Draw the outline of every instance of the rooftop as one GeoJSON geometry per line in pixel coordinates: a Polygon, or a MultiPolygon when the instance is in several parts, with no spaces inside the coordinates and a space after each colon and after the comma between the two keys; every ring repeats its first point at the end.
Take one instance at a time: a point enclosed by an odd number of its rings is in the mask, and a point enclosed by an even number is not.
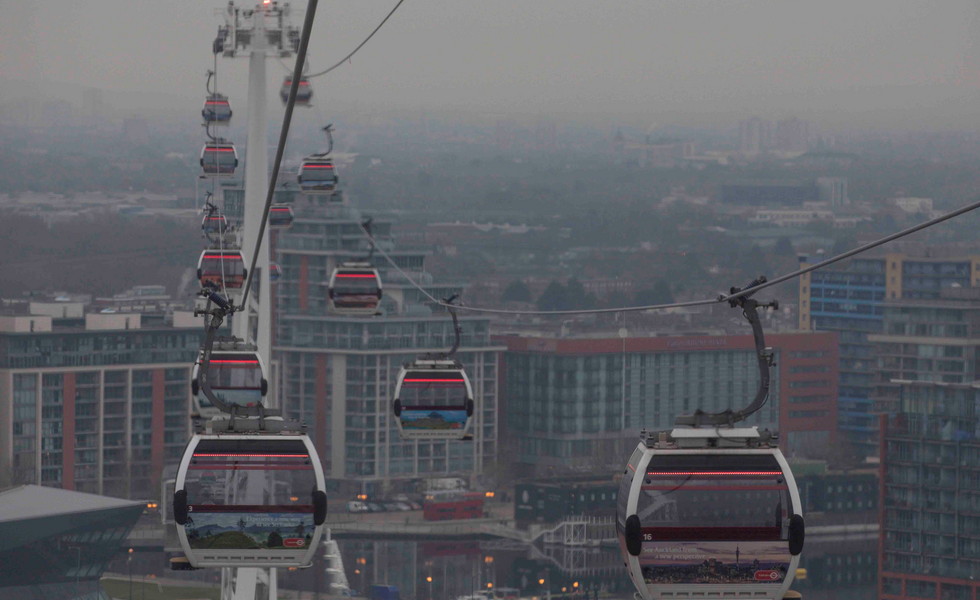
{"type": "Polygon", "coordinates": [[[36,485],[25,485],[0,492],[0,523],[69,514],[97,511],[116,508],[124,508],[142,505],[140,502],[36,485]]]}

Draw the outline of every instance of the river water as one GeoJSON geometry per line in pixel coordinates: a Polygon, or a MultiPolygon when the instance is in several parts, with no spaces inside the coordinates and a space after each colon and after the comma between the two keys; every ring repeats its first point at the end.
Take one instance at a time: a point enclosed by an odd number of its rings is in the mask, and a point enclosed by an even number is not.
{"type": "MultiPolygon", "coordinates": [[[[630,599],[634,590],[616,547],[577,548],[560,546],[531,545],[503,540],[462,541],[450,540],[393,540],[358,538],[338,539],[350,588],[359,593],[366,593],[372,585],[389,585],[398,587],[402,600],[451,600],[489,588],[518,588],[522,597],[546,597],[549,590],[553,599],[585,600],[584,595],[630,599]]],[[[877,539],[816,539],[807,542],[800,565],[807,570],[806,580],[797,580],[793,587],[808,600],[873,600],[876,596],[877,561],[877,539]]],[[[329,586],[320,556],[314,568],[280,573],[280,587],[326,592],[329,586]]]]}
{"type": "MultiPolygon", "coordinates": [[[[553,600],[594,600],[595,596],[631,600],[634,592],[617,547],[572,547],[529,544],[501,539],[462,540],[430,539],[420,540],[351,537],[337,539],[349,585],[356,594],[367,594],[372,585],[389,585],[398,587],[401,600],[452,600],[489,588],[517,588],[522,598],[547,598],[549,590],[553,600]]],[[[793,589],[802,593],[805,600],[874,600],[876,596],[877,564],[877,539],[814,539],[807,540],[800,565],[807,569],[807,578],[794,583],[793,589]]],[[[184,580],[190,585],[218,587],[221,573],[217,568],[178,573],[167,569],[169,554],[145,549],[135,553],[130,561],[123,552],[108,570],[125,577],[131,573],[136,580],[184,580]]],[[[307,597],[326,600],[330,585],[325,557],[319,552],[312,568],[292,570],[279,569],[280,589],[307,591],[307,597]]]]}

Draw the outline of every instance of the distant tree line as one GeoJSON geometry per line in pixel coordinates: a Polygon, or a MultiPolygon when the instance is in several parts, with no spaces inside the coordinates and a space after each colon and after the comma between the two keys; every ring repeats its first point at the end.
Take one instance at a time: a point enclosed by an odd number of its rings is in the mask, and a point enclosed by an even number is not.
{"type": "Polygon", "coordinates": [[[12,298],[31,292],[67,291],[105,296],[120,292],[135,285],[156,284],[166,285],[169,291],[174,292],[186,270],[195,267],[202,248],[201,232],[193,223],[166,218],[120,215],[110,212],[49,224],[39,217],[0,211],[0,296],[12,298]]]}

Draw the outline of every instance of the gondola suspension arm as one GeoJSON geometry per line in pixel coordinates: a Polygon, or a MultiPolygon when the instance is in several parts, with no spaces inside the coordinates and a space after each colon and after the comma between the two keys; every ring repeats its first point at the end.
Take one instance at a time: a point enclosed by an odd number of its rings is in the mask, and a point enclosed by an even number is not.
{"type": "Polygon", "coordinates": [[[255,406],[230,405],[212,391],[209,379],[210,364],[212,352],[217,332],[226,316],[230,315],[234,310],[234,306],[214,290],[207,290],[203,293],[208,299],[208,306],[204,309],[195,310],[195,316],[204,315],[206,320],[206,333],[199,361],[199,367],[197,381],[199,388],[206,398],[219,410],[230,415],[229,429],[236,429],[235,416],[252,416],[259,417],[259,429],[265,429],[267,424],[264,417],[280,416],[282,412],[278,409],[268,409],[260,403],[255,406]],[[211,303],[217,306],[212,308],[211,303]]]}
{"type": "Polygon", "coordinates": [[[778,309],[778,302],[774,300],[767,303],[762,303],[752,297],[752,288],[765,284],[767,280],[763,275],[743,288],[732,287],[728,295],[721,295],[718,300],[727,300],[732,308],[741,307],[743,315],[749,322],[752,328],[759,374],[759,386],[753,400],[745,407],[736,411],[730,409],[715,413],[707,413],[699,409],[690,415],[679,415],[675,420],[675,425],[681,425],[697,427],[703,425],[730,426],[744,420],[762,408],[768,399],[771,379],[770,368],[775,365],[773,350],[766,347],[764,333],[758,310],[767,308],[778,309]]]}

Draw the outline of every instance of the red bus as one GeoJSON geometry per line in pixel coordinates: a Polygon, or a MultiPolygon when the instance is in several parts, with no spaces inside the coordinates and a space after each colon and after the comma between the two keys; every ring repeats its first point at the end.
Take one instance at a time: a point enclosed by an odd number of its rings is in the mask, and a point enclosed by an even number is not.
{"type": "Polygon", "coordinates": [[[484,499],[484,494],[477,492],[468,492],[460,490],[449,490],[445,491],[436,491],[427,493],[423,502],[423,518],[430,521],[443,520],[475,519],[483,517],[484,499]]]}

